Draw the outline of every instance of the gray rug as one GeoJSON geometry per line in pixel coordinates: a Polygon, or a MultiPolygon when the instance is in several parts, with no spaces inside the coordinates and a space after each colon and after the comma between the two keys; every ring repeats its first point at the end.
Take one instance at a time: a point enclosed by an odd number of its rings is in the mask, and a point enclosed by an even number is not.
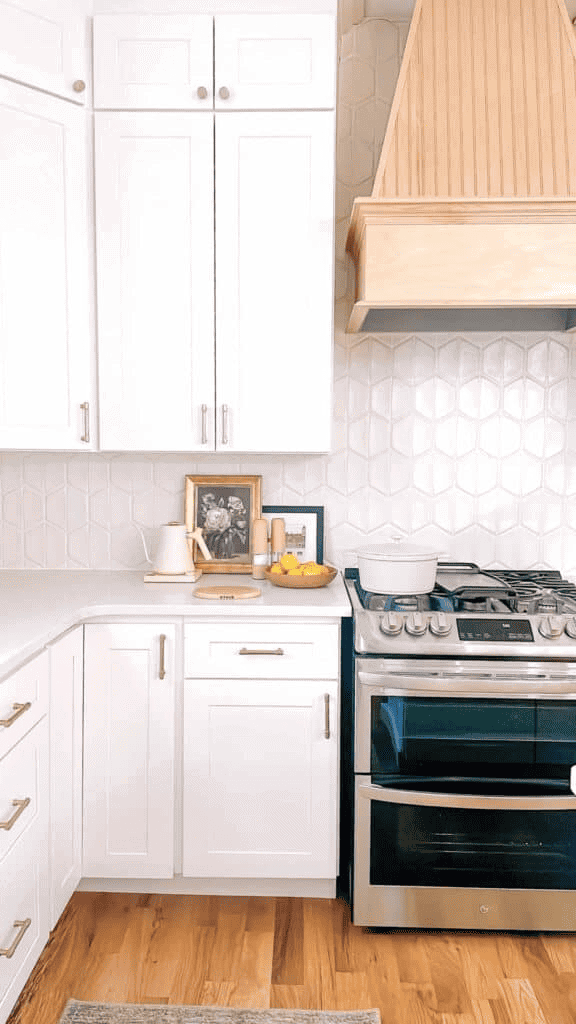
{"type": "Polygon", "coordinates": [[[71,1000],[67,1004],[59,1024],[380,1024],[380,1013],[378,1009],[351,1011],[329,1011],[273,1009],[242,1009],[212,1006],[180,1006],[136,1004],[106,1004],[71,1000]]]}

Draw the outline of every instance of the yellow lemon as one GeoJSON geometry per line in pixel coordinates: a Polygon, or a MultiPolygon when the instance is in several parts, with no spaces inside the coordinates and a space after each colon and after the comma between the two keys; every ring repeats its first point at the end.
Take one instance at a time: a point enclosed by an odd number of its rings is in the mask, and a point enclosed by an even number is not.
{"type": "Polygon", "coordinates": [[[298,566],[291,568],[287,571],[287,575],[300,576],[304,575],[304,570],[299,564],[298,566]]]}
{"type": "Polygon", "coordinates": [[[289,571],[300,566],[299,559],[292,553],[286,553],[280,557],[280,564],[285,571],[289,571]]]}
{"type": "Polygon", "coordinates": [[[280,563],[276,562],[271,565],[270,569],[270,573],[273,574],[284,574],[284,570],[280,564],[280,563]]]}

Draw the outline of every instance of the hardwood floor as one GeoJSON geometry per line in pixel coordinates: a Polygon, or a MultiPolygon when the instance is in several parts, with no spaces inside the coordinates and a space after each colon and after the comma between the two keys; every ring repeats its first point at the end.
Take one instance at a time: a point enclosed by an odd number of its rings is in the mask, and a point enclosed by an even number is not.
{"type": "Polygon", "coordinates": [[[384,1024],[574,1024],[576,1020],[576,935],[395,931],[372,931],[351,925],[348,906],[341,900],[149,896],[75,893],[10,1018],[9,1024],[56,1024],[68,998],[102,1001],[335,1009],[379,1007],[384,1024]]]}

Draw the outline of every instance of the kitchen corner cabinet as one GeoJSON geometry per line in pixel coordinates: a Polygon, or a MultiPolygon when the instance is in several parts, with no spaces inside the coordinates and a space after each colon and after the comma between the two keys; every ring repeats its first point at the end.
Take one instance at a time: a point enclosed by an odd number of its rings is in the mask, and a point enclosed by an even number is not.
{"type": "Polygon", "coordinates": [[[152,624],[89,624],[85,626],[83,875],[116,878],[172,878],[174,869],[174,746],[175,700],[174,657],[176,626],[156,621],[152,624]]]}
{"type": "Polygon", "coordinates": [[[183,716],[183,875],[191,877],[254,878],[335,878],[337,874],[338,738],[338,628],[328,625],[249,623],[225,627],[192,625],[185,630],[186,670],[183,716]]]}
{"type": "Polygon", "coordinates": [[[57,95],[78,104],[85,104],[88,75],[86,37],[86,15],[82,10],[82,2],[73,4],[67,0],[0,0],[0,75],[40,90],[57,95]]]}
{"type": "MultiPolygon", "coordinates": [[[[200,109],[196,92],[185,112],[96,113],[96,228],[101,447],[105,450],[325,452],[330,446],[333,321],[333,222],[335,110],[223,109],[208,90],[205,109],[200,109]],[[301,382],[310,381],[311,415],[295,414],[294,393],[301,382]]],[[[215,18],[216,63],[218,69],[218,40],[222,34],[222,52],[236,53],[235,81],[255,79],[245,94],[245,106],[295,106],[333,105],[335,49],[332,18],[324,15],[322,41],[302,43],[301,26],[316,17],[240,16],[215,18]],[[302,79],[305,67],[323,67],[324,95],[301,87],[280,87],[289,70],[278,57],[290,39],[309,54],[320,51],[323,61],[295,60],[292,74],[302,79]],[[242,46],[233,48],[243,25],[242,46]],[[265,73],[277,84],[265,87],[265,73]]],[[[182,31],[171,38],[162,18],[136,18],[139,33],[149,26],[149,37],[127,37],[122,69],[114,71],[113,82],[131,82],[155,68],[154,81],[144,80],[144,99],[126,97],[125,89],[106,95],[106,103],[151,102],[149,89],[171,68],[176,79],[189,63],[161,59],[164,45],[184,47],[182,31]],[[156,53],[155,63],[145,61],[146,54],[156,53]]],[[[106,36],[106,61],[96,50],[95,71],[110,64],[113,47],[106,36]]],[[[95,42],[103,38],[95,18],[95,42]]],[[[235,87],[223,87],[239,102],[235,87]]],[[[95,96],[103,97],[97,76],[95,96]]]]}
{"type": "Polygon", "coordinates": [[[50,799],[51,911],[50,927],[53,928],[79,883],[82,872],[82,765],[83,695],[83,626],[78,626],[49,647],[50,665],[50,799]]]}
{"type": "Polygon", "coordinates": [[[11,82],[0,80],[0,327],[2,338],[0,353],[0,449],[72,450],[93,448],[94,424],[88,421],[93,408],[93,356],[90,329],[89,267],[86,241],[88,229],[87,172],[88,143],[85,111],[57,98],[11,82]]]}

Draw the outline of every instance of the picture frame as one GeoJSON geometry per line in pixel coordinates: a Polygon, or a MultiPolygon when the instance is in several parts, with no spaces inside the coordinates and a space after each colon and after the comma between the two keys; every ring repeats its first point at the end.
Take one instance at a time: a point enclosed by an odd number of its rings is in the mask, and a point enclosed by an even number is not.
{"type": "Polygon", "coordinates": [[[283,518],[285,523],[286,541],[286,550],[295,554],[301,562],[314,561],[323,565],[324,551],[324,506],[274,506],[268,505],[262,507],[262,515],[268,518],[283,518]]]}
{"type": "Polygon", "coordinates": [[[203,538],[212,556],[210,560],[204,558],[195,542],[192,551],[195,566],[204,573],[252,573],[251,538],[253,520],[261,516],[261,476],[199,475],[186,475],[185,480],[185,521],[189,534],[200,526],[203,538]]]}

